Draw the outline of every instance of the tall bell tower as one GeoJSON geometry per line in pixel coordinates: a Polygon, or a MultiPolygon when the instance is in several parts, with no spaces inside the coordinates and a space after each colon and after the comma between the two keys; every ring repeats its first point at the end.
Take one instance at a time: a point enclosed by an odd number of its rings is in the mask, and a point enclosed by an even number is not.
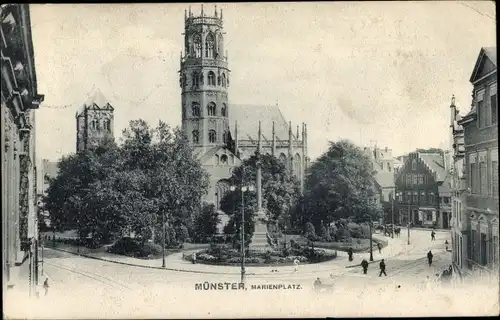
{"type": "Polygon", "coordinates": [[[212,14],[205,14],[202,4],[200,16],[194,16],[189,7],[189,12],[185,11],[185,29],[184,36],[185,42],[184,55],[181,50],[180,63],[180,86],[182,90],[182,129],[193,147],[199,150],[205,151],[212,147],[225,145],[229,135],[229,125],[228,114],[229,110],[228,99],[229,74],[227,53],[224,52],[223,23],[222,11],[218,12],[216,6],[212,14]]]}

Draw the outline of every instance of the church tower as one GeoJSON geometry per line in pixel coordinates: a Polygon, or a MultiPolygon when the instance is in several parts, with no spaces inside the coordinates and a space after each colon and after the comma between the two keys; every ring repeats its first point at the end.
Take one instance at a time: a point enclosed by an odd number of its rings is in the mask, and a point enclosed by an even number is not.
{"type": "Polygon", "coordinates": [[[114,109],[104,96],[99,89],[94,88],[87,99],[82,106],[76,113],[77,127],[77,152],[96,146],[104,141],[108,139],[114,139],[114,115],[113,113],[114,109]]]}
{"type": "Polygon", "coordinates": [[[224,54],[223,26],[222,11],[218,12],[217,8],[210,14],[205,13],[202,4],[200,16],[194,16],[190,11],[185,13],[185,30],[184,35],[185,43],[184,56],[181,50],[180,65],[180,84],[182,91],[182,129],[193,147],[203,152],[213,147],[224,146],[229,138],[228,101],[227,91],[229,84],[229,74],[227,53],[224,54]]]}

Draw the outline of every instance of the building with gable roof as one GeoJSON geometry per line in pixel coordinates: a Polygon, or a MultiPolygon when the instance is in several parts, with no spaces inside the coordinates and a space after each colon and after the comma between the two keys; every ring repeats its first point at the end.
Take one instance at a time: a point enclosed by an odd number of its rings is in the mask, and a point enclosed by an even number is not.
{"type": "Polygon", "coordinates": [[[295,175],[303,186],[305,170],[308,164],[307,149],[307,126],[302,123],[302,132],[298,127],[294,135],[291,123],[287,123],[278,106],[230,105],[228,97],[230,82],[230,70],[228,64],[228,55],[224,48],[223,12],[216,9],[213,14],[205,14],[202,6],[200,15],[195,17],[190,10],[185,12],[184,55],[181,50],[180,67],[180,86],[182,90],[182,130],[193,147],[203,166],[210,175],[210,188],[204,200],[215,204],[218,209],[220,201],[229,188],[227,179],[231,177],[233,168],[240,165],[242,161],[254,155],[259,147],[261,154],[273,155],[282,161],[295,175]]]}
{"type": "Polygon", "coordinates": [[[396,190],[396,199],[394,204],[395,212],[395,221],[403,225],[410,223],[414,226],[442,228],[446,229],[450,227],[451,214],[451,195],[449,169],[444,155],[437,153],[433,153],[411,152],[405,159],[403,165],[397,173],[395,178],[396,190]]]}
{"type": "Polygon", "coordinates": [[[471,109],[464,117],[457,117],[452,103],[452,135],[455,142],[455,169],[458,173],[454,187],[454,214],[457,218],[452,239],[453,243],[453,258],[456,268],[466,274],[485,274],[498,276],[499,252],[499,230],[498,226],[499,210],[498,165],[498,120],[496,48],[481,48],[469,80],[473,86],[471,109]]]}
{"type": "Polygon", "coordinates": [[[77,137],[76,148],[77,152],[93,147],[101,143],[107,139],[114,139],[114,109],[107,99],[104,96],[100,90],[94,87],[90,93],[87,99],[79,109],[76,114],[77,128],[77,137]]]}

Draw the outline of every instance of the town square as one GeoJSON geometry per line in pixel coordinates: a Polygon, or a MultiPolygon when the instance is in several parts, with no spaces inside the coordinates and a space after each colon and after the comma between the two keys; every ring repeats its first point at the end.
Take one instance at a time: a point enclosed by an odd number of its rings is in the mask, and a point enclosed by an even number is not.
{"type": "Polygon", "coordinates": [[[4,313],[7,318],[194,318],[386,316],[479,316],[499,313],[498,142],[495,5],[487,1],[428,2],[350,2],[162,4],[2,4],[2,250],[4,313]]]}

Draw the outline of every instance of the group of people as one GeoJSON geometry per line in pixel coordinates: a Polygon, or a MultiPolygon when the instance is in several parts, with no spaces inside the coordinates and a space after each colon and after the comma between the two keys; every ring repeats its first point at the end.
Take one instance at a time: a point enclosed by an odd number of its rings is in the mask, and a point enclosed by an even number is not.
{"type": "MultiPolygon", "coordinates": [[[[386,266],[385,261],[386,260],[382,259],[379,264],[380,273],[379,274],[379,278],[383,273],[386,277],[387,276],[386,271],[386,266]]],[[[367,272],[369,264],[367,260],[365,259],[363,259],[361,263],[361,266],[363,270],[363,274],[367,274],[367,272]]]]}

